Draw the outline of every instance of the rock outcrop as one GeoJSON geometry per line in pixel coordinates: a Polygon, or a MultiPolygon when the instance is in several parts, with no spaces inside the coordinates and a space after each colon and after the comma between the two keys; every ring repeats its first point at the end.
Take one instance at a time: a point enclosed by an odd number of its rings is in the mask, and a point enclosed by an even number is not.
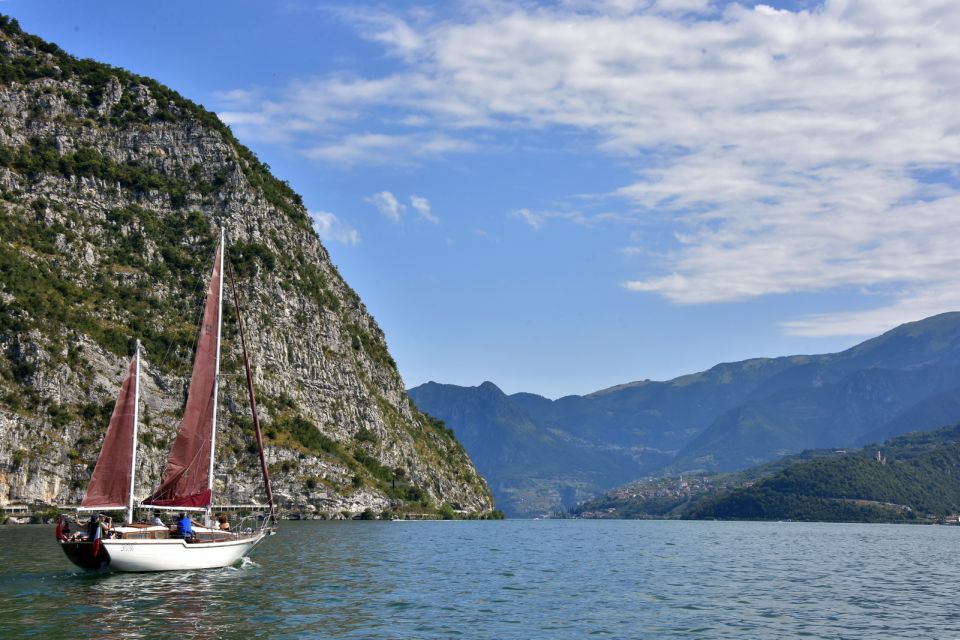
{"type": "MultiPolygon", "coordinates": [[[[182,409],[201,301],[220,225],[227,229],[232,268],[245,319],[276,493],[286,507],[334,516],[362,511],[452,509],[478,514],[492,509],[490,491],[449,429],[419,412],[409,400],[380,329],[332,264],[299,197],[239,143],[217,117],[152,80],[96,62],[72,58],[56,46],[21,32],[16,22],[2,18],[0,34],[0,505],[13,502],[78,503],[88,480],[135,337],[145,344],[138,496],[145,496],[158,480],[182,409]]],[[[263,496],[248,438],[251,431],[232,304],[225,308],[223,372],[215,496],[219,503],[246,503],[263,496]]]]}

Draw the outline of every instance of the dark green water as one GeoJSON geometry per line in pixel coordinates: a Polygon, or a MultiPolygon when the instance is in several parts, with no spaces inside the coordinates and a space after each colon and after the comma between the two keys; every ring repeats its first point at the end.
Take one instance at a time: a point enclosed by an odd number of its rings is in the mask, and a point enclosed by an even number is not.
{"type": "Polygon", "coordinates": [[[87,574],[71,567],[55,544],[52,526],[0,526],[0,637],[87,638],[547,638],[960,638],[957,555],[960,527],[760,523],[615,521],[383,522],[283,522],[280,533],[266,542],[241,566],[220,570],[166,574],[87,574]]]}

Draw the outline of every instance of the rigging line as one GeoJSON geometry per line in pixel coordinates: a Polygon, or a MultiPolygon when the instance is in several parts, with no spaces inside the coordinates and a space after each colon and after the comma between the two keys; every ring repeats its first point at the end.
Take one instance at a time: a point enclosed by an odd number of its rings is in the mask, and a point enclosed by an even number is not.
{"type": "Polygon", "coordinates": [[[276,511],[265,453],[265,446],[263,441],[262,432],[259,420],[251,369],[249,362],[249,356],[246,344],[244,326],[241,311],[239,297],[237,291],[236,280],[231,261],[227,260],[227,264],[237,323],[237,327],[241,341],[249,400],[260,460],[264,486],[270,508],[271,518],[276,522],[276,511]]]}

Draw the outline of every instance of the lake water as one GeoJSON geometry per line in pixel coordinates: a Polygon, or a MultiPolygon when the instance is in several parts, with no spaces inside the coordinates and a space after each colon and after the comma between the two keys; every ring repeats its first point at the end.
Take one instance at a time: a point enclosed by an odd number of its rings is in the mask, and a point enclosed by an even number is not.
{"type": "Polygon", "coordinates": [[[578,639],[590,637],[631,638],[960,638],[959,575],[956,558],[960,527],[831,524],[631,521],[515,521],[495,522],[282,522],[280,533],[256,549],[250,560],[235,568],[167,574],[90,574],[74,569],[56,546],[52,526],[0,526],[0,636],[7,638],[379,638],[578,639]]]}

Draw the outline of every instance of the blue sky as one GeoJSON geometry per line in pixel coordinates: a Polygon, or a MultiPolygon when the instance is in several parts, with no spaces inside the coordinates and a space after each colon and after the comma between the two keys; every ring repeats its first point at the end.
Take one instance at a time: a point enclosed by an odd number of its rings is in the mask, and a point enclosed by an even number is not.
{"type": "Polygon", "coordinates": [[[956,2],[716,4],[700,0],[559,0],[552,2],[181,2],[149,3],[6,0],[0,6],[26,29],[74,53],[154,77],[219,114],[245,143],[301,194],[334,261],[380,323],[408,387],[430,380],[471,386],[490,379],[508,392],[529,391],[555,398],[646,378],[667,379],[724,361],[840,350],[899,324],[960,307],[960,250],[960,6],[956,2]]]}

